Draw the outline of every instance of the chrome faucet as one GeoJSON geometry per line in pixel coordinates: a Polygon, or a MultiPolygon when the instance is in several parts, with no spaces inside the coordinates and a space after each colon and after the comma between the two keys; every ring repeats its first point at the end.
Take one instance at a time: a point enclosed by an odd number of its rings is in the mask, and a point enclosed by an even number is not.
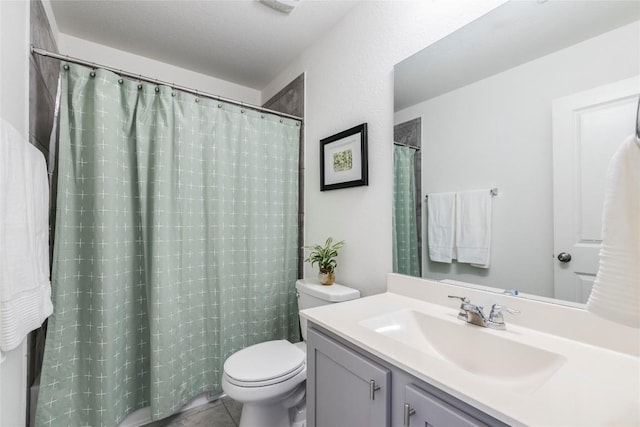
{"type": "Polygon", "coordinates": [[[493,304],[490,313],[488,317],[484,314],[484,310],[482,306],[472,304],[469,299],[465,297],[453,296],[449,295],[448,297],[451,298],[460,299],[461,303],[457,318],[466,322],[480,326],[500,330],[506,330],[506,327],[503,316],[503,311],[506,311],[511,314],[517,314],[521,311],[501,306],[503,305],[493,304]]]}

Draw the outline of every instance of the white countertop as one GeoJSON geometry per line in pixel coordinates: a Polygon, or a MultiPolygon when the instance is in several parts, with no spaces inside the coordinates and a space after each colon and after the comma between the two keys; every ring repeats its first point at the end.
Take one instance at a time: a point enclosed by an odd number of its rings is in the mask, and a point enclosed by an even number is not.
{"type": "MultiPolygon", "coordinates": [[[[548,426],[640,426],[640,357],[511,324],[506,317],[508,331],[498,331],[471,325],[464,326],[477,329],[478,334],[498,334],[502,337],[555,353],[567,359],[546,378],[536,383],[507,378],[498,379],[474,374],[450,362],[414,348],[364,326],[359,322],[393,311],[409,309],[443,319],[456,321],[457,310],[449,306],[434,304],[420,299],[389,292],[341,303],[301,311],[303,317],[388,362],[462,400],[504,422],[513,425],[548,426]]],[[[480,352],[483,348],[469,348],[469,352],[480,352]]]]}

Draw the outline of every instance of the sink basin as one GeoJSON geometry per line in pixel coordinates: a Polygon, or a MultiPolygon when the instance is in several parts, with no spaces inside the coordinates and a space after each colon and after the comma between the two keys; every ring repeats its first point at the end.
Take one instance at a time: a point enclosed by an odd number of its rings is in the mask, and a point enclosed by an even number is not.
{"type": "Polygon", "coordinates": [[[451,363],[464,370],[474,374],[498,380],[527,382],[539,384],[549,378],[566,360],[563,356],[546,350],[524,344],[498,335],[506,332],[490,330],[463,322],[452,315],[451,320],[435,317],[416,311],[407,309],[392,312],[361,321],[360,325],[398,341],[403,344],[451,363]]]}

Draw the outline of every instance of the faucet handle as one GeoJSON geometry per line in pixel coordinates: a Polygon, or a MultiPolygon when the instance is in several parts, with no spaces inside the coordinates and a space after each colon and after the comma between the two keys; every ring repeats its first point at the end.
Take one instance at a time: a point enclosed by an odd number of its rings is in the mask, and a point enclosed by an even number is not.
{"type": "Polygon", "coordinates": [[[458,296],[448,295],[448,298],[458,299],[462,302],[461,303],[457,317],[459,319],[464,321],[468,321],[468,314],[466,310],[466,305],[470,304],[470,300],[466,297],[462,297],[458,296]]]}
{"type": "MultiPolygon", "coordinates": [[[[461,313],[471,310],[475,312],[482,312],[483,310],[483,306],[476,305],[471,303],[470,299],[466,297],[462,297],[449,295],[448,298],[460,299],[461,303],[460,307],[461,313]]],[[[466,317],[466,312],[465,315],[466,317]]]]}
{"type": "Polygon", "coordinates": [[[488,324],[493,328],[502,330],[506,329],[503,316],[503,311],[507,312],[514,315],[520,314],[519,310],[503,306],[499,304],[493,304],[489,317],[488,324]]]}
{"type": "Polygon", "coordinates": [[[463,297],[451,295],[448,295],[448,298],[458,299],[462,301],[462,303],[469,303],[470,301],[467,297],[463,297]]]}
{"type": "Polygon", "coordinates": [[[503,306],[499,304],[493,304],[492,307],[490,315],[490,320],[495,316],[502,316],[502,312],[505,311],[511,314],[516,315],[521,313],[520,310],[515,309],[503,306]]]}

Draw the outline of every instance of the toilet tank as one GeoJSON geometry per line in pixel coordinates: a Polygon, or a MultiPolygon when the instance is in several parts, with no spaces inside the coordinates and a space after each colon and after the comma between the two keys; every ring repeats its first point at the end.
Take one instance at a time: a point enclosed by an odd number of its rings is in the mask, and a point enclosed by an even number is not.
{"type": "MultiPolygon", "coordinates": [[[[352,300],[360,297],[360,292],[356,289],[350,288],[346,286],[335,283],[332,285],[323,285],[316,279],[299,279],[296,283],[296,288],[298,300],[298,309],[300,310],[336,303],[352,300]]],[[[302,335],[306,342],[307,323],[306,319],[300,318],[302,335]]]]}

